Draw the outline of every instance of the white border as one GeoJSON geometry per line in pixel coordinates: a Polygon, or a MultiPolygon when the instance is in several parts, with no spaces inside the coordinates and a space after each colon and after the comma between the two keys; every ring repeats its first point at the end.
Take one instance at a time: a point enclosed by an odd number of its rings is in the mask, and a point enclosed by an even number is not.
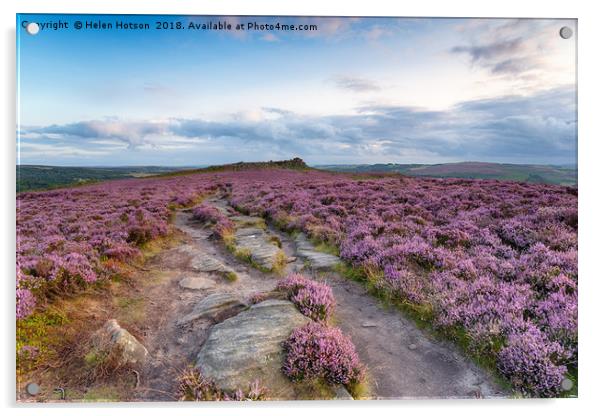
{"type": "MultiPolygon", "coordinates": [[[[305,402],[232,405],[221,403],[198,406],[177,406],[178,416],[186,414],[230,414],[244,411],[251,414],[271,415],[344,412],[351,415],[364,415],[369,412],[412,415],[438,414],[453,415],[506,415],[517,413],[544,413],[548,415],[587,414],[599,401],[601,347],[599,298],[601,293],[600,250],[602,201],[600,130],[600,75],[602,71],[600,63],[601,17],[594,7],[596,2],[575,0],[532,2],[521,0],[478,1],[464,0],[424,0],[413,2],[398,2],[379,0],[358,1],[310,0],[285,1],[269,0],[223,0],[219,1],[183,0],[168,1],[148,0],[142,1],[110,0],[84,1],[62,0],[3,0],[1,13],[3,42],[2,77],[4,96],[1,103],[4,131],[2,142],[2,185],[4,199],[0,205],[3,237],[0,249],[3,291],[2,311],[5,336],[1,343],[0,394],[9,413],[64,415],[85,413],[90,415],[125,414],[133,405],[123,405],[115,409],[109,405],[60,407],[16,407],[14,400],[14,291],[15,147],[15,13],[99,13],[285,15],[390,16],[503,17],[540,17],[579,18],[579,214],[581,226],[579,235],[580,251],[579,255],[580,293],[579,297],[580,351],[579,398],[570,400],[448,401],[425,401],[326,403],[305,402]]],[[[165,414],[167,409],[175,407],[147,404],[135,405],[149,415],[165,414]]]]}

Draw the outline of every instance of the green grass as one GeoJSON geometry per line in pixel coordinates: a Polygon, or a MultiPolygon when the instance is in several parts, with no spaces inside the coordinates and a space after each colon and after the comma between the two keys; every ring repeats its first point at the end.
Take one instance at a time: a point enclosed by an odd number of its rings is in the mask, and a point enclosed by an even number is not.
{"type": "Polygon", "coordinates": [[[234,282],[238,280],[238,275],[233,271],[229,271],[224,273],[223,274],[224,279],[230,282],[234,282]]]}
{"type": "Polygon", "coordinates": [[[316,251],[332,255],[339,257],[340,255],[340,251],[338,247],[332,244],[322,241],[315,239],[311,239],[312,244],[313,244],[316,251]]]}
{"type": "Polygon", "coordinates": [[[85,402],[114,402],[122,400],[122,395],[121,391],[118,386],[101,386],[97,387],[91,388],[83,395],[82,400],[85,402]]]}
{"type": "Polygon", "coordinates": [[[60,340],[52,338],[49,334],[51,327],[59,327],[68,324],[69,320],[63,312],[50,306],[49,308],[42,312],[38,312],[26,318],[17,321],[16,326],[16,337],[17,367],[18,371],[26,372],[34,368],[38,362],[43,361],[51,357],[55,354],[53,347],[60,340]],[[23,347],[33,347],[37,351],[34,358],[28,353],[23,351],[23,347]]]}

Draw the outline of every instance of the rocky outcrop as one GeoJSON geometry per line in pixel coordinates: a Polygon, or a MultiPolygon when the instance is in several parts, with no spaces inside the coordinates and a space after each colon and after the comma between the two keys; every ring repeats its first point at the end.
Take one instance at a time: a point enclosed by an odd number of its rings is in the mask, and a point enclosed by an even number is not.
{"type": "Polygon", "coordinates": [[[111,319],[106,322],[104,326],[92,335],[92,344],[96,354],[101,353],[105,356],[115,360],[115,365],[140,365],[144,363],[148,355],[147,349],[131,334],[119,325],[115,319],[111,319]]]}
{"type": "Polygon", "coordinates": [[[229,293],[217,293],[209,295],[196,304],[191,312],[177,321],[177,326],[183,326],[199,319],[209,319],[213,321],[218,321],[232,316],[239,312],[247,307],[246,303],[229,293]]]}
{"type": "Polygon", "coordinates": [[[312,243],[307,238],[304,234],[300,233],[295,238],[298,257],[308,262],[311,268],[317,270],[325,270],[330,269],[340,263],[340,259],[336,256],[329,254],[317,251],[312,243]]]}
{"type": "Polygon", "coordinates": [[[290,399],[295,398],[294,386],[284,375],[281,370],[283,358],[282,344],[294,329],[309,322],[309,318],[302,315],[290,301],[272,299],[254,305],[237,315],[214,326],[211,330],[197,357],[196,366],[204,376],[212,379],[221,390],[233,391],[239,388],[244,388],[257,379],[271,392],[270,397],[274,399],[290,399]]]}

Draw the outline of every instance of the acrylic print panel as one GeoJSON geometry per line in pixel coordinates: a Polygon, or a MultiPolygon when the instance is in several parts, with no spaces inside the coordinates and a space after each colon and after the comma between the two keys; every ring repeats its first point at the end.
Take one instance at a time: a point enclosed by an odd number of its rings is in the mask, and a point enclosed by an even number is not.
{"type": "Polygon", "coordinates": [[[577,395],[577,213],[576,19],[513,19],[280,17],[282,16],[17,15],[18,110],[16,314],[17,398],[20,402],[385,399],[573,397],[577,395]]]}

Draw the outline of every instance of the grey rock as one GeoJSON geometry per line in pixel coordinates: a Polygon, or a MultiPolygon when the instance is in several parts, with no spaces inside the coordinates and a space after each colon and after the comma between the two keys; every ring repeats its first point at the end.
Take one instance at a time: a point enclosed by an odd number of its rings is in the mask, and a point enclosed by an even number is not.
{"type": "Polygon", "coordinates": [[[252,261],[261,267],[268,270],[272,270],[278,260],[278,256],[281,250],[269,240],[269,236],[263,229],[252,227],[238,228],[235,233],[235,239],[234,243],[238,250],[244,250],[250,253],[252,261]]]}
{"type": "Polygon", "coordinates": [[[148,353],[147,349],[131,334],[119,325],[115,319],[111,319],[106,322],[104,326],[92,335],[92,342],[93,348],[99,351],[116,354],[118,362],[123,365],[126,364],[132,365],[143,364],[146,360],[148,353]]]}
{"type": "Polygon", "coordinates": [[[201,319],[205,319],[216,320],[231,316],[239,312],[248,306],[246,303],[229,293],[216,293],[207,296],[195,305],[191,312],[177,321],[177,326],[183,326],[194,321],[201,319]]]}
{"type": "Polygon", "coordinates": [[[300,233],[295,238],[298,256],[304,260],[309,262],[312,269],[319,270],[325,270],[330,269],[340,263],[339,257],[329,254],[316,251],[314,246],[307,238],[304,234],[300,233]]]}
{"type": "Polygon", "coordinates": [[[226,273],[233,272],[233,270],[214,257],[213,255],[205,253],[199,253],[192,259],[190,264],[192,269],[199,272],[216,273],[222,274],[226,273]]]}
{"type": "Polygon", "coordinates": [[[177,250],[182,253],[190,255],[196,255],[200,253],[200,251],[198,247],[194,245],[189,244],[179,247],[177,250]]]}
{"type": "Polygon", "coordinates": [[[371,321],[367,321],[362,323],[362,327],[368,328],[372,327],[376,327],[379,325],[376,323],[371,321]]]}
{"type": "Polygon", "coordinates": [[[304,316],[288,301],[272,299],[256,304],[235,316],[213,326],[197,357],[196,366],[203,375],[213,380],[219,388],[228,391],[247,388],[252,381],[259,380],[270,391],[271,399],[294,399],[294,385],[284,375],[281,370],[283,357],[282,344],[294,329],[309,322],[309,318],[304,316]]]}
{"type": "Polygon", "coordinates": [[[179,281],[179,286],[184,289],[199,290],[215,288],[216,284],[213,280],[207,278],[199,277],[188,277],[179,281]]]}
{"type": "Polygon", "coordinates": [[[336,385],[333,389],[334,395],[334,399],[337,400],[355,400],[344,386],[339,384],[340,385],[336,385]]]}

